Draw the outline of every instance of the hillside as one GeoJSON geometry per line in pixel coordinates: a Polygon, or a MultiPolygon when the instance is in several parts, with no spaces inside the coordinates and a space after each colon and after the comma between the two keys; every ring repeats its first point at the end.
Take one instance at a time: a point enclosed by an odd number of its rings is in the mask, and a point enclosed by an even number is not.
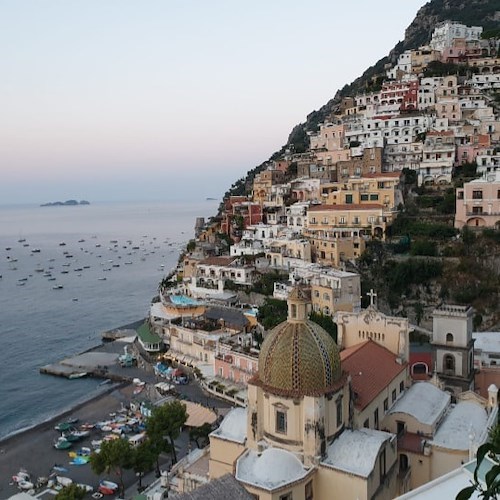
{"type": "MultiPolygon", "coordinates": [[[[344,265],[361,275],[363,297],[372,288],[377,291],[379,308],[385,312],[409,317],[412,322],[429,328],[432,310],[443,301],[459,304],[471,304],[476,310],[475,328],[483,330],[500,328],[500,310],[498,293],[500,289],[500,231],[493,229],[474,231],[467,228],[460,231],[454,227],[456,200],[456,189],[477,177],[475,159],[464,161],[454,157],[447,182],[428,185],[422,179],[418,182],[414,165],[404,170],[404,204],[395,205],[397,214],[393,224],[386,233],[387,242],[375,240],[368,243],[366,251],[353,266],[347,259],[344,265]]],[[[298,164],[303,156],[307,163],[309,155],[292,154],[308,151],[317,135],[309,136],[307,132],[316,132],[319,124],[327,120],[333,113],[340,115],[340,103],[344,97],[353,97],[364,93],[377,94],[386,78],[386,68],[394,65],[405,50],[416,49],[429,42],[437,23],[448,20],[460,22],[466,25],[484,27],[483,38],[500,37],[500,5],[498,0],[433,0],[421,8],[406,31],[404,40],[397,43],[390,53],[364,72],[361,76],[337,92],[333,98],[318,110],[309,114],[305,122],[294,127],[285,146],[271,156],[270,161],[287,157],[292,163],[282,179],[285,183],[297,176],[298,164]]],[[[249,171],[246,176],[236,181],[224,196],[251,194],[254,177],[270,165],[268,160],[249,171]]],[[[438,76],[451,75],[463,82],[474,68],[467,64],[438,62],[437,75],[422,72],[423,76],[438,76]]],[[[498,117],[500,93],[493,87],[489,93],[483,93],[482,98],[498,117]]],[[[414,147],[423,147],[427,133],[417,133],[411,141],[414,147]]],[[[498,156],[500,142],[497,134],[495,141],[487,143],[493,156],[498,156]]],[[[344,142],[343,148],[359,147],[359,141],[344,142]]],[[[438,113],[423,109],[424,120],[438,113]]],[[[456,154],[461,143],[457,142],[448,157],[456,154]]],[[[409,123],[412,114],[408,112],[405,117],[409,123]]],[[[222,203],[218,216],[224,211],[222,203]]],[[[437,131],[428,129],[429,135],[437,131]]]]}
{"type": "Polygon", "coordinates": [[[391,51],[372,66],[366,69],[362,75],[355,80],[338,91],[333,98],[320,108],[311,112],[304,123],[296,125],[290,133],[287,144],[283,149],[289,148],[293,145],[294,150],[299,152],[304,150],[307,139],[306,131],[316,131],[318,124],[324,121],[337,107],[343,97],[350,96],[362,91],[378,76],[383,74],[385,64],[396,61],[398,55],[406,50],[417,48],[430,40],[433,29],[437,23],[447,20],[454,20],[470,26],[482,26],[485,31],[498,29],[500,21],[500,9],[498,0],[432,0],[423,6],[418,12],[415,18],[406,30],[404,40],[397,43],[391,51]]]}

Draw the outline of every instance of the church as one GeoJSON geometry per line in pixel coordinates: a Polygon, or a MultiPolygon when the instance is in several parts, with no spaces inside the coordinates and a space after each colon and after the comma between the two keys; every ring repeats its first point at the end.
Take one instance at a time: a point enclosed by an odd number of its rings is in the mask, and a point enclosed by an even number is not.
{"type": "Polygon", "coordinates": [[[248,382],[248,404],[246,409],[240,408],[232,410],[210,438],[209,474],[212,480],[230,472],[256,500],[305,500],[335,498],[394,498],[397,493],[397,450],[395,434],[368,427],[354,426],[356,400],[350,376],[343,368],[338,346],[326,331],[308,319],[310,299],[306,290],[296,286],[288,298],[288,319],[273,329],[263,343],[259,358],[259,372],[248,382]]]}
{"type": "MultiPolygon", "coordinates": [[[[468,371],[449,373],[448,379],[441,378],[439,363],[432,379],[411,384],[409,359],[409,321],[405,318],[386,316],[375,307],[373,290],[370,306],[358,312],[339,312],[336,317],[338,329],[338,345],[322,327],[308,319],[311,309],[310,290],[299,285],[292,290],[288,299],[288,318],[269,332],[262,345],[258,362],[258,371],[248,382],[247,407],[231,409],[218,428],[210,434],[210,446],[201,459],[180,474],[177,490],[187,492],[210,480],[226,481],[229,473],[254,500],[316,500],[333,498],[372,499],[394,498],[449,472],[471,459],[497,418],[498,388],[490,386],[487,400],[470,390],[468,371]],[[457,381],[464,382],[461,393],[457,381]]],[[[466,308],[443,305],[435,311],[437,327],[433,341],[444,354],[464,360],[463,366],[470,366],[470,311],[466,308]],[[455,342],[449,341],[451,331],[455,342]],[[440,338],[449,340],[445,346],[440,338]]]]}

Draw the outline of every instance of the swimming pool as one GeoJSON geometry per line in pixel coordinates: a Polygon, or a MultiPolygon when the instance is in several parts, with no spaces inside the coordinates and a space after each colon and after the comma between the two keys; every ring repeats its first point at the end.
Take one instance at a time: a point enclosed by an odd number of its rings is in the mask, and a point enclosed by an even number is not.
{"type": "Polygon", "coordinates": [[[199,305],[199,302],[192,298],[184,295],[173,295],[169,296],[170,301],[175,305],[181,306],[198,305],[199,305]]]}

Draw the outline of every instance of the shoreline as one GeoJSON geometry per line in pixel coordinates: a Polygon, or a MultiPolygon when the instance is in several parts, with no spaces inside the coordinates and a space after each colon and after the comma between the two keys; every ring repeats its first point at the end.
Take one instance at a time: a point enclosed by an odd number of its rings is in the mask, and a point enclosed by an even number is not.
{"type": "MultiPolygon", "coordinates": [[[[62,475],[72,478],[75,482],[89,484],[96,487],[100,477],[93,473],[90,466],[78,466],[70,465],[67,451],[57,450],[52,446],[59,433],[54,429],[54,425],[70,415],[76,417],[82,422],[94,422],[107,418],[110,412],[117,412],[123,403],[128,403],[132,394],[133,384],[123,383],[108,388],[103,392],[75,405],[44,421],[34,426],[5,438],[0,441],[0,498],[7,498],[20,492],[10,479],[21,469],[25,469],[30,473],[33,480],[41,476],[48,477],[54,464],[59,464],[68,469],[62,475]]],[[[127,483],[132,483],[136,476],[131,472],[127,477],[127,483]]],[[[97,437],[90,435],[87,442],[97,437]]],[[[79,446],[90,446],[83,441],[79,446]]]]}
{"type": "Polygon", "coordinates": [[[57,413],[42,422],[34,423],[33,425],[16,430],[5,436],[0,438],[0,454],[3,454],[3,449],[4,445],[17,438],[22,436],[23,434],[28,433],[47,430],[48,428],[53,429],[55,423],[90,404],[98,401],[115,391],[119,391],[132,383],[130,382],[114,382],[113,385],[100,392],[97,394],[81,399],[72,405],[64,408],[57,413]]]}

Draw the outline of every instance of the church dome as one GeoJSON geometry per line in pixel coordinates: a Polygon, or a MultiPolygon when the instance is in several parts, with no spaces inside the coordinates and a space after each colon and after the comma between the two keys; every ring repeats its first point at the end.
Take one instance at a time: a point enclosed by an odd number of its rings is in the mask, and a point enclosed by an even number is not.
{"type": "Polygon", "coordinates": [[[328,392],[341,377],[341,367],[339,351],[335,342],[327,332],[317,324],[305,318],[295,320],[289,319],[275,327],[267,336],[262,345],[259,357],[259,372],[258,376],[263,386],[271,393],[295,397],[300,396],[316,396],[328,392]]]}

